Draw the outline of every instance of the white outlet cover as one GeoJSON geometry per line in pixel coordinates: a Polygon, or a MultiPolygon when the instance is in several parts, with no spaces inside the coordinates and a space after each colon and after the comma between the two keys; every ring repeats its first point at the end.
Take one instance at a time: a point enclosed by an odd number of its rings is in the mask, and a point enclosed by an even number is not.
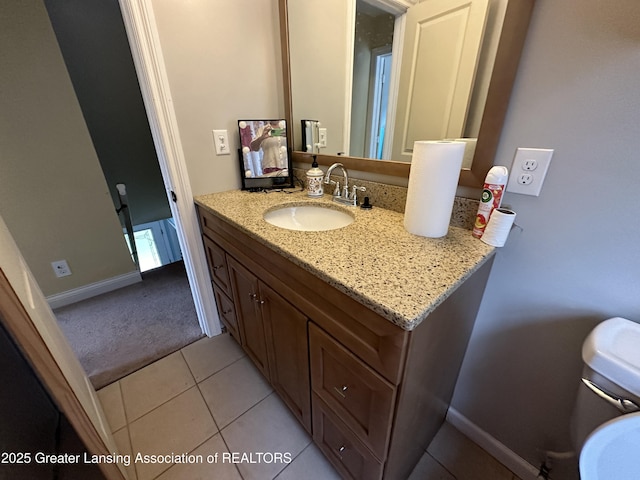
{"type": "Polygon", "coordinates": [[[552,149],[528,148],[518,148],[515,155],[510,175],[507,186],[507,192],[534,196],[539,196],[554,150],[552,149]],[[531,176],[531,181],[527,183],[523,183],[519,180],[523,173],[531,176]],[[533,169],[530,167],[534,165],[533,169]]]}

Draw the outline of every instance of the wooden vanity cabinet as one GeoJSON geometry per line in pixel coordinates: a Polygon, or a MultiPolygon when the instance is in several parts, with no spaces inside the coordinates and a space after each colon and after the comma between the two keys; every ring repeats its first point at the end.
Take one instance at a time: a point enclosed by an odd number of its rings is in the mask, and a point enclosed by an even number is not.
{"type": "Polygon", "coordinates": [[[312,435],[315,443],[344,478],[356,480],[406,479],[420,459],[444,420],[491,267],[491,258],[467,279],[414,330],[405,331],[289,260],[203,208],[198,210],[217,298],[223,288],[225,276],[218,260],[226,262],[229,293],[218,306],[224,314],[234,309],[238,335],[234,336],[293,413],[312,435]],[[226,304],[231,298],[233,306],[226,304]]]}
{"type": "Polygon", "coordinates": [[[307,430],[311,433],[311,418],[307,337],[307,318],[273,290],[266,285],[231,256],[228,260],[229,271],[240,328],[243,348],[290,409],[307,430]]]}
{"type": "Polygon", "coordinates": [[[224,250],[218,245],[206,236],[203,236],[203,242],[209,270],[211,277],[219,316],[221,320],[226,327],[231,336],[235,338],[238,343],[242,343],[240,332],[237,321],[234,301],[232,299],[232,292],[227,261],[227,256],[224,250]]]}

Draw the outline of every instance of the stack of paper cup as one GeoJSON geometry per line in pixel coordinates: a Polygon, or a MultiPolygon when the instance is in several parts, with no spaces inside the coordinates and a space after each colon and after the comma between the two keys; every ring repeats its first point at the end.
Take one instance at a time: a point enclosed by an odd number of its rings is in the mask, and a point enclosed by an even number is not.
{"type": "Polygon", "coordinates": [[[492,212],[487,225],[481,239],[483,242],[496,247],[501,247],[505,244],[516,217],[516,213],[510,210],[503,208],[497,208],[492,212]]]}

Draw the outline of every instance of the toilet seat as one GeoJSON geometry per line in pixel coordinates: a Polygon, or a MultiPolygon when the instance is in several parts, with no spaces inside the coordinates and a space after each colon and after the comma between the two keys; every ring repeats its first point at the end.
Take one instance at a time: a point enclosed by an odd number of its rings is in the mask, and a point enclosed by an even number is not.
{"type": "Polygon", "coordinates": [[[587,438],[580,455],[580,474],[582,480],[637,480],[640,476],[640,412],[620,416],[601,425],[587,438]]]}

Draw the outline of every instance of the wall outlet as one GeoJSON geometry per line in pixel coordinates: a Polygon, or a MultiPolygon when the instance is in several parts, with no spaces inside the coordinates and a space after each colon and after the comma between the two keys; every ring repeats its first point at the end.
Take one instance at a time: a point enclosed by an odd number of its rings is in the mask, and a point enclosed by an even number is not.
{"type": "Polygon", "coordinates": [[[72,273],[70,269],[66,260],[62,260],[58,261],[55,261],[51,263],[53,269],[56,276],[59,278],[71,275],[72,273]]]}
{"type": "Polygon", "coordinates": [[[217,155],[230,155],[230,150],[227,130],[213,130],[213,134],[215,147],[217,155]]]}
{"type": "Polygon", "coordinates": [[[518,148],[515,155],[510,176],[507,185],[507,192],[516,193],[526,195],[539,196],[554,150],[550,149],[524,148],[518,148]]]}

